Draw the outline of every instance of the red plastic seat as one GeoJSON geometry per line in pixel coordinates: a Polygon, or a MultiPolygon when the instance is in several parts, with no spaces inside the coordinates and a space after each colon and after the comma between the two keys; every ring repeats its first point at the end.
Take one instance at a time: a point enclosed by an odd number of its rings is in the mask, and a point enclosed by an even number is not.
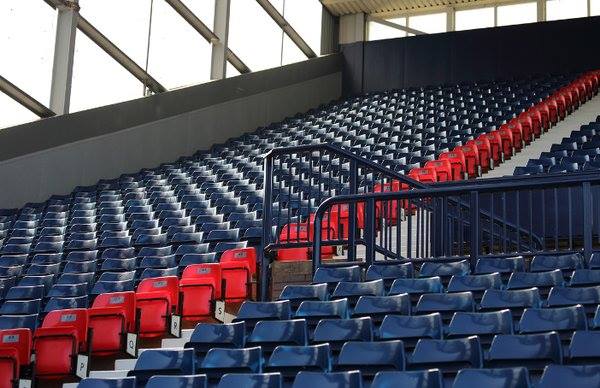
{"type": "Polygon", "coordinates": [[[463,153],[460,149],[456,149],[449,152],[445,152],[439,155],[439,159],[444,160],[444,159],[449,161],[451,165],[452,169],[452,180],[462,180],[465,178],[464,175],[466,171],[466,164],[465,157],[463,153]]]}
{"type": "Polygon", "coordinates": [[[441,160],[435,160],[426,162],[425,165],[426,168],[431,168],[435,169],[437,181],[439,182],[452,181],[452,168],[450,162],[446,159],[441,160]]]}
{"type": "Polygon", "coordinates": [[[552,125],[554,125],[558,122],[559,118],[559,106],[557,100],[554,96],[551,96],[542,103],[543,104],[547,106],[549,111],[549,120],[552,125]]]}
{"type": "MultiPolygon", "coordinates": [[[[513,146],[516,151],[520,151],[523,147],[524,140],[523,131],[521,126],[519,122],[513,119],[505,126],[512,132],[512,142],[513,146]]],[[[500,129],[504,128],[504,124],[500,129]]]]}
{"type": "Polygon", "coordinates": [[[496,166],[504,160],[504,155],[502,143],[502,137],[499,131],[495,130],[483,135],[487,138],[490,143],[490,152],[491,156],[494,162],[496,166]]]}
{"type": "Polygon", "coordinates": [[[489,171],[491,167],[491,147],[489,139],[484,135],[480,135],[479,137],[473,140],[469,140],[466,144],[468,146],[475,146],[477,150],[479,159],[479,164],[481,168],[482,173],[489,171]]]}
{"type": "Polygon", "coordinates": [[[179,282],[179,289],[183,296],[182,317],[185,319],[195,319],[210,316],[212,313],[212,302],[217,299],[221,298],[222,269],[220,263],[203,263],[191,265],[186,267],[179,282]]]}
{"type": "Polygon", "coordinates": [[[511,158],[513,154],[513,148],[514,144],[513,137],[513,133],[508,126],[501,126],[498,132],[500,134],[502,147],[501,149],[504,156],[505,160],[511,158]]]}
{"type": "Polygon", "coordinates": [[[30,364],[32,343],[32,334],[29,328],[18,328],[16,329],[10,329],[0,330],[0,349],[17,349],[19,361],[21,367],[26,367],[30,364]]]}
{"type": "Polygon", "coordinates": [[[88,320],[86,309],[69,309],[67,310],[56,310],[49,313],[45,318],[41,327],[36,330],[33,340],[33,350],[36,356],[36,360],[34,364],[34,373],[37,378],[61,378],[65,376],[74,374],[77,353],[87,351],[87,342],[88,320]]]}
{"type": "Polygon", "coordinates": [[[0,348],[0,388],[13,388],[18,386],[18,382],[20,373],[20,366],[19,355],[17,349],[13,348],[0,348]]]}
{"type": "Polygon", "coordinates": [[[281,261],[302,261],[309,260],[309,251],[308,247],[298,247],[294,248],[286,248],[278,249],[277,252],[276,260],[281,261]]]}
{"type": "Polygon", "coordinates": [[[100,294],[96,298],[92,306],[88,311],[88,325],[93,330],[92,343],[92,352],[95,354],[112,354],[117,353],[123,350],[127,332],[136,333],[136,317],[135,294],[132,290],[128,292],[120,292],[100,294]]]}
{"type": "Polygon", "coordinates": [[[479,153],[477,147],[473,144],[468,144],[457,148],[458,148],[463,152],[465,159],[466,167],[466,171],[469,177],[476,177],[480,175],[480,164],[479,153]]]}
{"type": "Polygon", "coordinates": [[[522,129],[523,139],[526,144],[528,144],[532,142],[534,136],[533,129],[533,125],[531,117],[526,113],[525,112],[521,114],[520,114],[518,118],[516,119],[520,125],[522,129]]]}
{"type": "Polygon", "coordinates": [[[437,176],[436,169],[432,167],[424,167],[422,168],[414,168],[409,172],[408,176],[420,182],[425,183],[437,183],[437,176]]]}
{"type": "Polygon", "coordinates": [[[547,131],[550,127],[551,125],[550,114],[550,110],[549,105],[544,102],[537,104],[533,109],[537,110],[540,114],[541,118],[541,122],[543,131],[547,131]]]}
{"type": "MultiPolygon", "coordinates": [[[[309,235],[307,223],[296,223],[289,225],[284,225],[279,235],[279,242],[308,242],[308,237],[309,235]]],[[[301,261],[308,260],[309,256],[309,247],[297,247],[293,248],[277,249],[277,261],[301,261]]]]}
{"type": "Polygon", "coordinates": [[[177,276],[166,276],[162,277],[143,279],[138,286],[136,294],[136,309],[140,310],[139,333],[141,337],[154,337],[163,335],[169,328],[169,316],[178,311],[179,295],[179,284],[177,276]]]}
{"type": "Polygon", "coordinates": [[[224,298],[229,301],[241,301],[246,299],[249,293],[248,286],[251,282],[256,270],[256,249],[251,248],[242,248],[229,250],[223,253],[220,260],[222,274],[222,278],[225,282],[225,294],[224,298]]]}
{"type": "Polygon", "coordinates": [[[541,114],[538,110],[534,108],[530,108],[529,110],[522,114],[528,116],[530,121],[531,121],[531,130],[533,134],[533,136],[538,137],[540,136],[543,130],[542,123],[542,118],[541,114]]]}

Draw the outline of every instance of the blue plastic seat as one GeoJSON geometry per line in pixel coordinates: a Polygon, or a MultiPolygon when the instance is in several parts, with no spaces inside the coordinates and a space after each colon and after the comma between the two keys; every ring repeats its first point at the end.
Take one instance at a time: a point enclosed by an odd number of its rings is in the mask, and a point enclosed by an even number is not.
{"type": "Polygon", "coordinates": [[[38,314],[22,315],[0,315],[0,330],[8,329],[23,328],[29,328],[33,333],[38,326],[39,321],[38,318],[38,314]]]}
{"type": "Polygon", "coordinates": [[[562,255],[536,255],[532,260],[530,264],[530,272],[536,272],[551,271],[557,269],[565,271],[572,271],[576,269],[580,269],[584,267],[584,261],[582,256],[577,253],[572,254],[562,255]]]}
{"type": "Polygon", "coordinates": [[[10,288],[6,294],[5,299],[8,300],[23,300],[40,299],[44,297],[44,285],[39,285],[37,286],[14,286],[10,288]]]}
{"type": "Polygon", "coordinates": [[[586,308],[586,312],[593,313],[593,311],[600,302],[600,286],[593,286],[589,287],[574,288],[568,287],[553,287],[548,295],[547,304],[550,307],[571,306],[579,304],[584,306],[586,308]]]}
{"type": "Polygon", "coordinates": [[[328,293],[326,284],[315,284],[313,285],[286,285],[283,289],[278,299],[279,300],[289,300],[293,308],[297,308],[302,301],[310,300],[313,301],[323,301],[327,300],[328,293]]]}
{"type": "Polygon", "coordinates": [[[217,387],[218,388],[242,388],[240,387],[249,388],[282,388],[282,375],[278,373],[246,374],[236,373],[234,374],[226,374],[222,376],[217,387]]]}
{"type": "Polygon", "coordinates": [[[354,305],[360,296],[366,295],[373,296],[383,296],[385,293],[384,281],[381,279],[363,282],[350,282],[342,281],[337,284],[331,296],[331,299],[347,298],[350,304],[354,305]]]}
{"type": "Polygon", "coordinates": [[[393,281],[389,293],[391,295],[402,294],[406,293],[412,296],[413,295],[418,298],[418,295],[430,293],[443,293],[443,286],[440,277],[432,277],[430,278],[414,279],[410,278],[404,279],[397,279],[393,281]]]}
{"type": "Polygon", "coordinates": [[[467,292],[460,292],[447,294],[443,293],[437,294],[425,294],[421,296],[414,310],[415,314],[421,314],[435,312],[440,312],[443,319],[450,317],[452,313],[459,311],[474,311],[475,305],[473,294],[469,291],[467,292]]]}
{"type": "Polygon", "coordinates": [[[483,310],[496,310],[508,308],[512,311],[513,315],[519,316],[522,313],[523,309],[531,307],[536,308],[541,307],[542,304],[539,291],[537,288],[528,288],[530,289],[506,290],[497,290],[493,289],[485,291],[480,304],[480,308],[483,310]]]}
{"type": "Polygon", "coordinates": [[[545,369],[543,374],[536,388],[561,388],[565,387],[576,388],[583,388],[596,387],[600,386],[600,365],[585,365],[581,366],[571,365],[548,365],[545,369]]]}
{"type": "Polygon", "coordinates": [[[600,364],[600,332],[596,331],[575,331],[572,336],[569,347],[568,356],[569,362],[575,364],[600,364]]]}
{"type": "Polygon", "coordinates": [[[258,321],[251,334],[247,339],[246,344],[249,346],[261,346],[263,353],[270,352],[278,345],[294,345],[303,346],[308,345],[308,331],[306,321],[302,319],[297,319],[293,320],[269,321],[258,321]]]}
{"type": "Polygon", "coordinates": [[[600,285],[600,269],[578,269],[573,272],[569,284],[570,287],[576,287],[589,286],[600,285]]]}
{"type": "Polygon", "coordinates": [[[571,331],[578,330],[587,330],[587,320],[584,308],[580,305],[573,306],[552,308],[527,308],[524,312],[519,323],[519,333],[533,333],[553,331],[562,332],[568,332],[569,336],[571,331]]]}
{"type": "Polygon", "coordinates": [[[449,293],[454,292],[462,292],[469,291],[480,294],[489,289],[502,289],[503,285],[501,275],[498,273],[489,273],[491,274],[469,275],[455,275],[451,277],[447,290],[449,293]]]}
{"type": "Polygon", "coordinates": [[[525,262],[523,256],[519,256],[515,257],[495,258],[478,258],[475,268],[475,274],[485,274],[497,272],[501,274],[509,274],[513,272],[525,272],[525,262]]]}
{"type": "Polygon", "coordinates": [[[420,338],[442,339],[443,333],[443,327],[442,318],[439,313],[431,313],[433,314],[415,316],[395,315],[389,315],[384,318],[380,327],[379,334],[379,339],[386,340],[399,339],[403,341],[407,347],[413,347],[420,338]]]}
{"type": "Polygon", "coordinates": [[[409,359],[409,368],[414,369],[426,369],[434,367],[439,368],[445,372],[455,372],[463,368],[481,368],[483,365],[483,353],[479,339],[476,335],[471,337],[445,340],[431,339],[420,339],[417,343],[409,359]]]}
{"type": "Polygon", "coordinates": [[[411,304],[410,297],[406,294],[398,294],[400,295],[380,296],[361,296],[358,301],[352,313],[352,317],[369,316],[375,322],[380,322],[386,315],[391,314],[409,315],[411,311],[411,304]]]}
{"type": "Polygon", "coordinates": [[[148,388],[207,388],[207,377],[204,375],[171,376],[166,376],[156,375],[150,378],[147,383],[145,387],[148,388]]]}
{"type": "Polygon", "coordinates": [[[470,266],[468,261],[463,260],[458,262],[427,262],[423,263],[420,269],[419,273],[419,277],[431,277],[438,276],[441,278],[448,278],[454,275],[466,275],[470,274],[470,266]]]}
{"type": "Polygon", "coordinates": [[[237,316],[234,320],[234,322],[244,321],[247,330],[253,328],[258,321],[265,320],[289,320],[292,316],[290,302],[288,301],[260,302],[246,301],[242,303],[237,316]]]}
{"type": "Polygon", "coordinates": [[[448,327],[448,337],[464,337],[474,335],[479,336],[482,343],[489,343],[495,334],[513,334],[513,322],[510,310],[505,310],[486,312],[456,312],[453,316],[448,327]]]}
{"type": "Polygon", "coordinates": [[[330,348],[328,344],[321,344],[309,346],[279,346],[275,348],[268,361],[265,368],[266,371],[278,371],[286,378],[293,377],[298,371],[312,371],[327,372],[331,370],[331,359],[330,348]]]}
{"type": "Polygon", "coordinates": [[[296,377],[292,386],[294,388],[302,388],[310,386],[324,388],[362,388],[362,379],[360,371],[339,372],[329,373],[307,372],[301,371],[296,377]]]}
{"type": "Polygon", "coordinates": [[[371,385],[371,388],[389,388],[393,387],[412,388],[444,388],[442,374],[438,369],[430,369],[428,370],[411,371],[401,372],[391,372],[386,371],[377,373],[371,385]]]}
{"type": "Polygon", "coordinates": [[[339,299],[332,301],[302,301],[295,314],[295,318],[304,318],[310,326],[314,326],[320,319],[327,318],[338,318],[342,319],[349,318],[348,299],[339,299]]]}
{"type": "Polygon", "coordinates": [[[183,346],[186,348],[193,348],[197,356],[202,356],[212,348],[241,348],[245,346],[245,327],[243,322],[225,324],[199,323],[195,328],[188,342],[183,346]]]}
{"type": "Polygon", "coordinates": [[[496,335],[491,344],[487,358],[486,365],[493,367],[511,367],[524,366],[528,368],[530,372],[536,371],[539,372],[549,363],[562,364],[563,356],[560,337],[555,331],[548,333],[543,333],[519,335],[496,335]]]}
{"type": "Polygon", "coordinates": [[[399,340],[393,340],[391,341],[369,342],[360,342],[350,341],[345,343],[342,347],[334,369],[337,370],[360,370],[363,376],[374,376],[376,372],[387,370],[398,370],[400,371],[405,369],[405,357],[403,343],[399,340]]]}
{"type": "Polygon", "coordinates": [[[64,298],[69,297],[74,297],[87,296],[88,288],[88,283],[80,283],[76,284],[54,284],[46,296],[50,298],[53,297],[60,297],[64,298]]]}
{"type": "Polygon", "coordinates": [[[338,350],[345,341],[373,341],[373,325],[370,317],[361,317],[363,318],[343,319],[324,319],[320,320],[315,329],[313,336],[312,341],[316,343],[329,343],[333,350],[338,350]]]}
{"type": "Polygon", "coordinates": [[[103,281],[98,280],[95,284],[90,293],[90,295],[99,295],[103,293],[119,292],[130,291],[134,291],[134,281],[132,280],[103,281]]]}
{"type": "Polygon", "coordinates": [[[313,278],[313,284],[327,283],[329,291],[333,291],[337,283],[342,281],[349,282],[357,282],[361,281],[361,270],[359,266],[350,266],[348,267],[319,267],[315,272],[313,278]]]}
{"type": "Polygon", "coordinates": [[[263,360],[260,347],[251,347],[249,348],[233,349],[217,348],[213,348],[209,350],[200,365],[199,372],[204,373],[211,379],[217,379],[227,373],[261,373],[263,368],[263,360]]]}
{"type": "Polygon", "coordinates": [[[507,285],[507,289],[519,289],[537,287],[543,294],[543,291],[555,286],[562,286],[565,284],[562,271],[559,269],[551,271],[530,273],[531,272],[514,272],[510,277],[507,285]]]}
{"type": "Polygon", "coordinates": [[[412,278],[414,275],[414,268],[413,264],[409,262],[410,263],[394,264],[373,264],[368,267],[365,276],[365,280],[368,281],[382,279],[386,282],[386,286],[389,286],[393,280],[400,278],[412,278]]]}
{"type": "Polygon", "coordinates": [[[35,299],[31,300],[9,300],[4,302],[0,308],[0,315],[29,315],[36,314],[40,313],[42,303],[41,299],[35,299]]]}
{"type": "Polygon", "coordinates": [[[56,310],[71,309],[83,308],[87,308],[89,304],[88,295],[84,295],[79,297],[51,297],[44,307],[43,312],[46,313],[56,310]]]}
{"type": "Polygon", "coordinates": [[[530,388],[531,386],[529,375],[527,369],[522,367],[514,368],[486,369],[464,369],[458,372],[453,384],[452,388],[492,387],[497,388],[530,388]]]}
{"type": "Polygon", "coordinates": [[[83,388],[137,388],[136,381],[136,377],[114,378],[97,378],[89,377],[83,379],[79,382],[78,387],[83,388]]]}
{"type": "Polygon", "coordinates": [[[135,376],[137,379],[137,383],[145,385],[150,378],[155,375],[192,375],[195,371],[195,362],[194,351],[191,349],[176,350],[158,349],[149,349],[140,353],[135,365],[134,369],[128,372],[127,376],[135,376]]]}

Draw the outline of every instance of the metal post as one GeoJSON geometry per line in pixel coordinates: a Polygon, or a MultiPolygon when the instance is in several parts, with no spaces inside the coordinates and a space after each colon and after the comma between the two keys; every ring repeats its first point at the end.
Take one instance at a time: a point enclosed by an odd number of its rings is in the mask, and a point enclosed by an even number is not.
{"type": "Polygon", "coordinates": [[[480,227],[479,222],[480,218],[479,199],[479,195],[477,191],[471,191],[470,198],[470,210],[471,214],[470,221],[471,242],[470,247],[470,257],[471,267],[474,268],[479,253],[480,243],[480,227]]]}
{"type": "Polygon", "coordinates": [[[215,0],[214,25],[214,32],[218,39],[217,41],[212,41],[211,74],[211,79],[214,80],[222,79],[226,77],[226,68],[227,60],[226,60],[228,44],[229,21],[230,9],[230,0],[215,0]]]}
{"type": "Polygon", "coordinates": [[[592,252],[593,217],[592,219],[593,204],[592,203],[593,199],[590,182],[584,182],[582,186],[583,213],[583,217],[584,249],[584,256],[586,260],[590,259],[592,252]]]}
{"type": "Polygon", "coordinates": [[[262,302],[267,300],[269,259],[265,250],[271,241],[272,203],[272,179],[273,159],[272,155],[266,155],[265,160],[264,180],[263,187],[264,191],[263,212],[263,237],[261,241],[262,255],[260,255],[260,293],[259,298],[262,302]]]}
{"type": "MultiPolygon", "coordinates": [[[[356,260],[356,217],[357,211],[355,202],[348,204],[348,250],[347,257],[348,261],[352,261],[356,260]]],[[[357,163],[355,159],[350,159],[350,175],[349,179],[350,189],[350,194],[357,194],[358,178],[358,167],[357,163]]]]}
{"type": "Polygon", "coordinates": [[[69,113],[69,106],[71,89],[76,30],[77,29],[79,5],[77,0],[65,1],[64,4],[57,7],[58,14],[57,20],[54,55],[50,99],[50,109],[58,115],[69,113]]]}
{"type": "Polygon", "coordinates": [[[371,265],[375,260],[375,246],[376,236],[375,217],[376,219],[375,201],[372,197],[366,201],[365,218],[365,243],[366,247],[365,258],[365,262],[367,266],[371,265]]]}
{"type": "Polygon", "coordinates": [[[546,21],[547,16],[546,15],[546,1],[548,0],[537,0],[537,21],[539,22],[546,21]]]}
{"type": "Polygon", "coordinates": [[[453,8],[449,8],[446,13],[446,31],[448,32],[455,31],[455,9],[453,8]]]}

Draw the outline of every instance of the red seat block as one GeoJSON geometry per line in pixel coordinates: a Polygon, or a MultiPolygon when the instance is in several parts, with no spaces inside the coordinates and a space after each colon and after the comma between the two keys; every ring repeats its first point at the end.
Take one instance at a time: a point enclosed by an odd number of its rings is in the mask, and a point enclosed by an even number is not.
{"type": "Polygon", "coordinates": [[[479,160],[479,164],[483,173],[487,172],[491,167],[491,147],[489,139],[484,135],[480,135],[477,139],[473,140],[469,140],[466,144],[468,146],[474,146],[477,148],[479,160]]]}
{"type": "Polygon", "coordinates": [[[535,137],[539,137],[541,134],[543,129],[542,124],[542,119],[541,114],[538,110],[534,108],[530,108],[529,110],[522,114],[528,116],[531,122],[531,130],[533,134],[535,137]]]}
{"type": "Polygon", "coordinates": [[[452,180],[463,180],[466,169],[466,164],[465,157],[463,153],[460,149],[456,149],[449,152],[445,152],[439,155],[439,159],[444,160],[444,159],[449,161],[451,165],[452,169],[452,180]]]}
{"type": "MultiPolygon", "coordinates": [[[[524,137],[522,128],[519,122],[513,119],[505,126],[511,131],[513,139],[512,142],[514,147],[516,151],[520,151],[523,147],[524,137]]],[[[499,129],[503,130],[504,125],[499,129]]]]}
{"type": "Polygon", "coordinates": [[[256,252],[255,248],[241,248],[225,251],[221,257],[220,261],[222,274],[222,278],[225,282],[225,300],[240,301],[245,300],[248,296],[248,284],[250,284],[256,271],[256,252]]]}
{"type": "Polygon", "coordinates": [[[309,260],[309,247],[299,247],[297,248],[292,248],[278,249],[277,252],[276,260],[281,261],[302,261],[309,260]]]}
{"type": "Polygon", "coordinates": [[[32,334],[30,329],[22,328],[12,329],[0,330],[0,349],[17,349],[19,361],[21,367],[26,367],[30,364],[32,343],[32,334]]]}
{"type": "Polygon", "coordinates": [[[520,125],[522,129],[523,139],[527,145],[528,144],[532,142],[534,134],[533,129],[533,125],[531,117],[526,113],[525,112],[521,114],[520,114],[518,118],[516,119],[520,125]]]}
{"type": "Polygon", "coordinates": [[[92,306],[88,311],[88,319],[89,327],[93,330],[92,343],[92,352],[95,354],[102,354],[104,355],[117,353],[123,350],[127,332],[136,332],[135,293],[131,291],[129,292],[119,292],[102,294],[97,296],[92,306]]]}
{"type": "Polygon", "coordinates": [[[495,165],[496,165],[503,161],[503,154],[502,137],[499,131],[495,130],[497,131],[492,131],[482,136],[486,137],[490,143],[490,150],[491,156],[494,161],[495,165]]]}
{"type": "Polygon", "coordinates": [[[538,104],[532,108],[536,110],[540,113],[541,119],[542,128],[545,132],[549,129],[551,124],[550,111],[549,105],[544,102],[538,104]]]}
{"type": "Polygon", "coordinates": [[[222,269],[220,263],[204,263],[191,265],[185,268],[179,283],[179,289],[183,296],[182,317],[185,319],[195,319],[212,315],[212,302],[217,299],[221,298],[222,269]]]}
{"type": "Polygon", "coordinates": [[[437,183],[437,176],[436,169],[432,167],[424,167],[422,168],[414,168],[409,172],[408,176],[420,182],[425,183],[437,183]]]}
{"type": "Polygon", "coordinates": [[[19,363],[20,365],[19,356],[17,349],[11,348],[0,348],[0,388],[13,388],[18,386],[19,374],[20,374],[19,363]]]}
{"type": "Polygon", "coordinates": [[[86,309],[53,310],[46,316],[41,327],[36,330],[33,340],[33,347],[36,357],[34,365],[34,372],[37,378],[62,378],[67,375],[74,375],[77,354],[87,350],[87,341],[88,319],[86,309]]]}
{"type": "Polygon", "coordinates": [[[436,178],[438,182],[452,181],[452,168],[450,162],[445,159],[443,160],[435,160],[426,162],[425,165],[426,168],[431,168],[435,169],[436,174],[436,178]]]}
{"type": "Polygon", "coordinates": [[[507,126],[501,126],[498,132],[500,134],[502,147],[501,149],[505,159],[510,159],[513,154],[513,148],[514,144],[513,133],[507,126]]]}
{"type": "Polygon", "coordinates": [[[174,276],[166,276],[162,277],[143,279],[138,286],[136,294],[136,309],[140,310],[139,332],[141,337],[154,337],[163,335],[168,329],[169,318],[172,313],[178,311],[179,287],[178,277],[174,276]]]}
{"type": "Polygon", "coordinates": [[[479,153],[476,145],[472,144],[458,147],[463,153],[465,158],[466,168],[467,173],[469,177],[476,177],[480,175],[480,164],[479,153]]]}

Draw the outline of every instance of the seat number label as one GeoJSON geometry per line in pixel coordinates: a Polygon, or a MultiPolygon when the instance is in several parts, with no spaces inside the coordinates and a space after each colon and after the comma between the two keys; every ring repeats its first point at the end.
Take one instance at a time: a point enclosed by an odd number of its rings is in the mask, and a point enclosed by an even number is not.
{"type": "Polygon", "coordinates": [[[77,357],[77,366],[76,375],[81,378],[86,378],[88,374],[88,367],[89,357],[86,355],[79,354],[77,357]]]}
{"type": "Polygon", "coordinates": [[[137,334],[133,333],[127,333],[126,340],[126,350],[125,348],[126,353],[133,357],[137,357],[137,348],[138,350],[137,341],[137,334]]]}
{"type": "Polygon", "coordinates": [[[172,315],[171,318],[171,324],[170,331],[171,335],[176,336],[174,337],[180,338],[181,336],[181,317],[178,315],[172,315]]]}

